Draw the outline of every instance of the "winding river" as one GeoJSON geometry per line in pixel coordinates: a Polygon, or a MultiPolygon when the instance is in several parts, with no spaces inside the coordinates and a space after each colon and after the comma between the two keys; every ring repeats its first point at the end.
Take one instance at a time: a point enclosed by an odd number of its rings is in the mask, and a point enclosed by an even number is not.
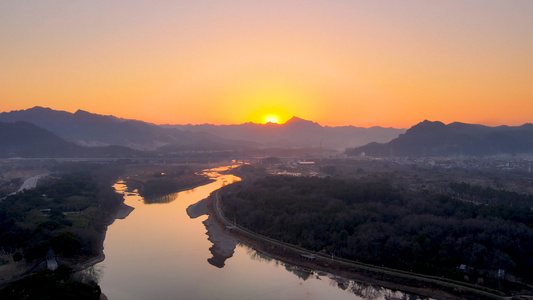
{"type": "Polygon", "coordinates": [[[142,197],[135,193],[128,193],[123,182],[117,182],[114,187],[119,192],[124,193],[126,204],[135,209],[124,219],[117,219],[108,229],[104,245],[105,260],[93,267],[92,272],[98,274],[100,287],[109,300],[156,299],[329,299],[418,299],[418,296],[390,290],[385,288],[347,280],[324,272],[315,272],[311,273],[259,254],[245,245],[239,243],[219,229],[213,228],[204,212],[200,201],[208,197],[210,193],[225,185],[240,180],[236,176],[217,173],[224,170],[224,168],[203,171],[215,181],[208,184],[175,194],[158,204],[145,204],[142,197]],[[208,236],[206,227],[210,232],[208,236]]]}

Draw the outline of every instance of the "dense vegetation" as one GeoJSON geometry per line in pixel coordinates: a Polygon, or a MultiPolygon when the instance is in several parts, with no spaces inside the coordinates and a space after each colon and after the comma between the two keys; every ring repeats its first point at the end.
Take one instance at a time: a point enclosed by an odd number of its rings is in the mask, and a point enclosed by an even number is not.
{"type": "Polygon", "coordinates": [[[96,300],[100,299],[101,290],[97,284],[93,282],[88,284],[73,280],[71,275],[73,271],[68,267],[63,265],[54,271],[46,269],[38,272],[8,285],[0,291],[0,299],[8,300],[31,299],[66,299],[89,300],[96,300]]]}
{"type": "MultiPolygon", "coordinates": [[[[481,211],[482,212],[488,209],[499,209],[510,213],[514,213],[522,216],[521,221],[533,226],[533,219],[527,219],[532,217],[529,209],[533,203],[533,196],[522,194],[512,191],[500,190],[489,187],[483,187],[462,182],[451,182],[449,186],[453,196],[460,199],[478,204],[483,204],[481,211]],[[509,209],[509,207],[513,207],[513,206],[519,209],[509,209]]],[[[520,217],[515,215],[509,218],[515,219],[520,217]]],[[[501,217],[506,217],[502,213],[501,217]]]]}
{"type": "Polygon", "coordinates": [[[457,268],[464,263],[471,274],[484,274],[486,282],[494,279],[497,270],[502,269],[527,281],[533,279],[533,213],[530,208],[533,204],[531,197],[458,183],[451,184],[447,194],[426,193],[415,196],[395,187],[383,180],[359,181],[328,178],[310,178],[279,176],[270,176],[261,179],[233,184],[223,189],[223,205],[225,215],[238,224],[264,235],[310,249],[368,263],[429,274],[464,279],[468,278],[457,268]],[[501,199],[489,204],[482,204],[467,199],[480,199],[501,199]]]}
{"type": "Polygon", "coordinates": [[[47,183],[38,186],[34,189],[25,191],[8,197],[0,203],[0,247],[9,253],[21,252],[26,260],[44,259],[47,251],[51,248],[60,256],[68,258],[95,255],[101,245],[101,235],[105,229],[108,213],[117,207],[121,202],[121,198],[109,187],[101,185],[87,172],[79,172],[66,174],[54,179],[49,179],[47,183]]]}

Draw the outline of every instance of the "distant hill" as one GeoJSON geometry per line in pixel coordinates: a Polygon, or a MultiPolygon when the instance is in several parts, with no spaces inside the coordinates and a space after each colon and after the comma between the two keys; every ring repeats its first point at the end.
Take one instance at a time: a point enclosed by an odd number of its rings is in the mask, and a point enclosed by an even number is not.
{"type": "Polygon", "coordinates": [[[8,122],[25,121],[35,124],[52,132],[66,140],[74,142],[79,145],[88,146],[100,146],[115,145],[124,146],[140,150],[155,150],[159,147],[166,145],[174,145],[181,149],[210,149],[217,150],[233,143],[222,138],[203,133],[193,133],[173,128],[164,128],[153,124],[135,120],[122,119],[112,116],[99,115],[80,110],[72,113],[40,107],[29,108],[31,109],[0,113],[0,122],[8,122]]]}
{"type": "Polygon", "coordinates": [[[380,127],[364,128],[351,126],[335,127],[322,126],[317,123],[295,117],[283,124],[278,124],[270,123],[264,124],[248,123],[237,125],[170,125],[167,127],[177,128],[193,132],[205,132],[235,140],[243,140],[255,143],[263,148],[284,147],[292,148],[315,147],[322,146],[326,148],[343,149],[366,144],[373,141],[382,142],[389,141],[405,131],[404,129],[384,128],[380,127]]]}
{"type": "Polygon", "coordinates": [[[142,155],[141,153],[132,149],[120,146],[94,147],[90,148],[77,145],[71,142],[66,141],[49,131],[27,122],[18,121],[20,122],[8,123],[0,122],[0,157],[5,158],[11,157],[34,158],[59,158],[82,157],[130,157],[142,155]]]}
{"type": "Polygon", "coordinates": [[[360,146],[370,142],[386,142],[405,132],[405,129],[383,128],[379,127],[363,128],[350,126],[340,127],[324,127],[314,122],[294,117],[285,124],[262,124],[248,123],[237,125],[170,125],[160,126],[145,122],[95,114],[80,110],[73,113],[40,107],[35,107],[30,109],[0,113],[0,122],[8,122],[25,121],[35,124],[56,134],[63,139],[74,142],[78,145],[93,146],[119,145],[141,150],[157,150],[165,152],[172,152],[186,150],[230,150],[258,148],[289,148],[322,147],[332,149],[344,149],[350,147],[360,146]]]}
{"type": "Polygon", "coordinates": [[[506,154],[533,153],[533,124],[526,124],[514,127],[508,126],[491,127],[482,125],[461,123],[457,122],[446,125],[441,122],[432,122],[426,120],[414,126],[398,137],[387,143],[372,143],[359,147],[347,150],[346,154],[354,156],[364,154],[370,156],[444,156],[467,155],[487,155],[506,154]]]}

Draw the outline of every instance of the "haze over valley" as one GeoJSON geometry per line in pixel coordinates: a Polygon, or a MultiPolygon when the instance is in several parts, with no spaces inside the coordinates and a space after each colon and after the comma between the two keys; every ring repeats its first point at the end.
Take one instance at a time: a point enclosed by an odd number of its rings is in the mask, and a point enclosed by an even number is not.
{"type": "Polygon", "coordinates": [[[283,124],[268,123],[264,124],[248,123],[237,125],[157,125],[135,120],[127,120],[112,116],[103,116],[79,110],[75,113],[54,110],[49,108],[36,107],[25,110],[0,113],[0,122],[13,122],[22,121],[30,123],[49,131],[63,139],[81,146],[108,146],[112,145],[129,147],[138,150],[160,151],[164,152],[197,151],[244,150],[274,148],[322,148],[326,150],[344,151],[345,148],[365,145],[370,142],[387,142],[404,132],[404,129],[386,128],[379,127],[363,128],[351,126],[335,127],[322,126],[316,123],[295,117],[283,124]]]}
{"type": "Polygon", "coordinates": [[[485,299],[520,300],[533,299],[533,54],[533,1],[464,0],[288,1],[211,0],[193,1],[15,1],[0,1],[0,280],[0,299],[154,300],[181,299],[305,299],[358,300],[429,299],[433,300],[485,299]]]}

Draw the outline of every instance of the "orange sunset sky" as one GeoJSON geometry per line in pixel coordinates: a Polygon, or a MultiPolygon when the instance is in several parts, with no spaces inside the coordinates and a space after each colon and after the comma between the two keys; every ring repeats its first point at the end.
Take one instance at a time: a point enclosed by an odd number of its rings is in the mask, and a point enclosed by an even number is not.
{"type": "Polygon", "coordinates": [[[355,0],[323,1],[230,1],[125,1],[35,1],[1,0],[0,8],[0,111],[27,109],[36,105],[73,112],[80,108],[95,113],[142,120],[159,124],[237,124],[250,121],[263,122],[266,115],[275,115],[282,123],[293,115],[329,126],[351,125],[367,127],[376,125],[407,128],[425,119],[449,122],[457,121],[490,125],[519,125],[533,120],[533,1],[525,0],[359,1],[355,0]]]}

